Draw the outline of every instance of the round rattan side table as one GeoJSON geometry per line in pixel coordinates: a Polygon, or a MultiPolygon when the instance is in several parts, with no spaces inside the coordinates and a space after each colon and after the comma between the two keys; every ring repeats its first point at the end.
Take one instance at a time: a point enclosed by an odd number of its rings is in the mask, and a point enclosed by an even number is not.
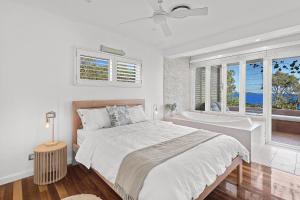
{"type": "Polygon", "coordinates": [[[44,185],[56,182],[63,178],[66,175],[67,171],[67,145],[63,142],[57,142],[57,144],[55,145],[50,146],[46,144],[44,144],[37,146],[34,150],[35,157],[34,162],[34,183],[40,185],[44,185]]]}

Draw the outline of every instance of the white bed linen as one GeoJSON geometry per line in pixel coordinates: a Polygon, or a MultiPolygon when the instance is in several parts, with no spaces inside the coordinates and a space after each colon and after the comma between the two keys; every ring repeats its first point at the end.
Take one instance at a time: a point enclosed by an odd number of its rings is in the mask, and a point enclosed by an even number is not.
{"type": "MultiPolygon", "coordinates": [[[[144,185],[139,195],[139,200],[188,200],[198,197],[205,188],[206,185],[212,184],[215,180],[217,175],[221,175],[231,163],[232,159],[239,154],[244,160],[248,161],[249,153],[237,140],[229,136],[221,135],[165,162],[156,167],[150,172],[145,180],[144,185]]],[[[96,170],[108,180],[114,184],[119,167],[124,157],[129,153],[133,151],[196,131],[196,129],[185,127],[163,122],[154,122],[148,121],[129,125],[106,129],[101,129],[89,134],[79,149],[76,156],[76,160],[89,168],[91,167],[96,170]]]]}
{"type": "Polygon", "coordinates": [[[90,132],[82,129],[78,129],[77,132],[77,143],[80,147],[81,146],[85,139],[88,133],[86,132],[90,132]]]}

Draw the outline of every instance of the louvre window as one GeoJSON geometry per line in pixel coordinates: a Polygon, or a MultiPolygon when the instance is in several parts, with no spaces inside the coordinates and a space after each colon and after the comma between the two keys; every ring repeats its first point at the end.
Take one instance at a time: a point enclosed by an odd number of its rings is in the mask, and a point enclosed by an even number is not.
{"type": "Polygon", "coordinates": [[[83,85],[100,86],[110,86],[133,87],[140,87],[142,82],[141,77],[141,70],[142,62],[138,60],[133,59],[114,55],[100,52],[77,49],[76,52],[76,63],[75,84],[83,85]]]}
{"type": "Polygon", "coordinates": [[[195,110],[199,110],[204,111],[205,109],[205,76],[206,76],[205,72],[205,68],[203,67],[196,69],[195,86],[195,110]]]}
{"type": "Polygon", "coordinates": [[[137,83],[139,83],[141,82],[140,69],[140,65],[126,62],[117,62],[116,68],[117,72],[117,77],[116,75],[117,81],[118,82],[137,83]]]}
{"type": "Polygon", "coordinates": [[[221,72],[222,66],[220,65],[216,65],[218,66],[211,66],[210,83],[210,102],[211,106],[210,110],[220,112],[221,110],[221,95],[222,95],[221,91],[222,87],[221,78],[221,72]]]}

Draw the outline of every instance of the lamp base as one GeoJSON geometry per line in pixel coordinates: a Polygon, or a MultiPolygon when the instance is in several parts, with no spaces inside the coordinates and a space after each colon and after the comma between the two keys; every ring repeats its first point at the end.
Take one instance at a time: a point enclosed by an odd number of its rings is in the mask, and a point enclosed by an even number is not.
{"type": "Polygon", "coordinates": [[[45,144],[45,146],[54,146],[58,144],[58,141],[51,141],[43,144],[45,144]]]}

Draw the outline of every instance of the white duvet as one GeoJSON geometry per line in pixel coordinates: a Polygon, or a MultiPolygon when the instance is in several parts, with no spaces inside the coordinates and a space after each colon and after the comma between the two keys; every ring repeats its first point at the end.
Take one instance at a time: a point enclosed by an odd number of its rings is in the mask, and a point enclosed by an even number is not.
{"type": "MultiPolygon", "coordinates": [[[[221,175],[231,163],[232,159],[239,155],[248,163],[249,154],[245,147],[240,144],[237,140],[229,136],[221,135],[167,161],[157,166],[150,172],[146,178],[142,189],[139,195],[139,200],[190,200],[199,196],[206,186],[212,184],[216,179],[217,175],[221,175]]],[[[112,183],[114,183],[118,172],[119,167],[123,159],[127,154],[136,150],[196,131],[196,129],[172,124],[165,122],[158,122],[148,121],[129,125],[112,128],[102,129],[88,133],[85,140],[81,145],[76,156],[76,161],[84,165],[88,168],[92,167],[112,183]]]]}

